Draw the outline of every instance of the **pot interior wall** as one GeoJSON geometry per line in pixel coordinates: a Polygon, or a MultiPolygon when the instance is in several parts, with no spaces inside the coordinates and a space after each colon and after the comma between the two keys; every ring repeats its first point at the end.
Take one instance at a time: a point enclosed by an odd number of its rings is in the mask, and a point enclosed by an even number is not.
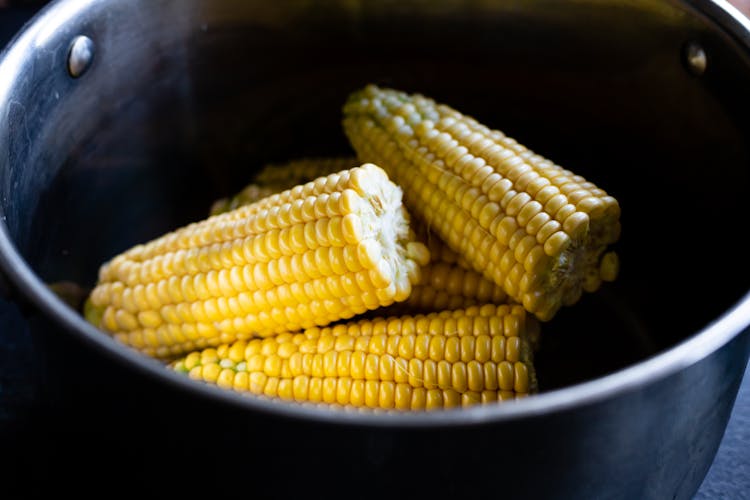
{"type": "Polygon", "coordinates": [[[5,121],[0,121],[10,154],[0,160],[0,207],[17,248],[44,282],[73,281],[91,287],[100,263],[123,249],[205,216],[212,201],[240,189],[263,163],[305,156],[352,154],[341,129],[341,108],[348,93],[370,82],[429,95],[505,132],[533,150],[588,178],[618,198],[622,206],[621,277],[546,324],[538,364],[543,388],[553,388],[604,374],[645,358],[693,334],[733,304],[746,290],[750,269],[743,265],[745,248],[737,243],[747,216],[748,154],[750,67],[743,50],[703,18],[667,2],[446,2],[438,7],[421,2],[300,2],[282,7],[280,3],[225,1],[165,1],[158,4],[145,0],[108,5],[106,16],[100,2],[56,40],[58,66],[71,36],[86,32],[98,48],[92,68],[76,81],[57,68],[42,78],[49,84],[20,87],[5,121]],[[708,71],[694,77],[684,64],[683,49],[691,40],[701,43],[708,55],[708,71]]]}

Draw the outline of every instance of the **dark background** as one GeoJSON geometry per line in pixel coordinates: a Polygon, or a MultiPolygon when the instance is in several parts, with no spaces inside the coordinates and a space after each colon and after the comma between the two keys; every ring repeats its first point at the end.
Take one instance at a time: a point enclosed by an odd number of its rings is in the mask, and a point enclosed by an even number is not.
{"type": "MultiPolygon", "coordinates": [[[[6,449],[3,437],[11,434],[15,428],[23,428],[23,418],[45,397],[33,384],[38,356],[29,337],[26,321],[15,305],[0,299],[0,464],[12,459],[13,449],[6,449]]],[[[735,498],[739,499],[750,498],[750,370],[746,375],[739,392],[736,405],[715,461],[697,495],[697,499],[735,498]]],[[[0,0],[0,47],[3,47],[44,2],[37,0],[0,0]]],[[[750,0],[734,0],[734,4],[750,14],[750,0]]],[[[4,480],[2,467],[0,469],[0,497],[8,498],[1,492],[4,480]]]]}

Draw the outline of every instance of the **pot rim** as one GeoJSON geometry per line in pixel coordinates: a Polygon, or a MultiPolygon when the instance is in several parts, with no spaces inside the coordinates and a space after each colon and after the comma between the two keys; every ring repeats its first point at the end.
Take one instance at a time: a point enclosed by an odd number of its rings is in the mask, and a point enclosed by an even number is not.
{"type": "MultiPolygon", "coordinates": [[[[709,324],[678,344],[644,360],[604,376],[499,405],[485,405],[425,412],[389,413],[386,418],[383,411],[346,409],[292,403],[234,392],[194,381],[184,375],[165,368],[162,363],[139,353],[98,330],[59,298],[40,280],[18,252],[8,234],[5,218],[0,207],[0,279],[3,271],[27,301],[51,319],[105,355],[169,386],[204,398],[212,404],[221,403],[248,410],[296,419],[310,420],[324,423],[391,428],[465,426],[489,424],[541,416],[599,402],[648,385],[681,371],[709,356],[746,330],[750,324],[750,291],[709,324]]],[[[52,26],[60,26],[98,0],[57,0],[46,6],[21,29],[0,54],[0,102],[4,101],[13,84],[11,76],[42,30],[48,30],[52,26]]],[[[729,34],[750,52],[750,20],[725,0],[687,0],[686,4],[708,18],[729,34]]]]}

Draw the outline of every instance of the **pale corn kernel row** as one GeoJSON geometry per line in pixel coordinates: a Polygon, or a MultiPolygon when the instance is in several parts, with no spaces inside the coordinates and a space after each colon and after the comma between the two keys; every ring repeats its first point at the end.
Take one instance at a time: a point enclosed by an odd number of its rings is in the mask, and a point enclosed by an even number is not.
{"type": "Polygon", "coordinates": [[[87,318],[122,341],[150,355],[162,357],[242,339],[323,325],[406,299],[419,278],[419,268],[430,260],[427,247],[413,239],[399,188],[390,181],[383,170],[373,165],[364,165],[347,172],[334,174],[294,190],[309,194],[297,199],[289,191],[271,196],[279,202],[274,205],[268,200],[193,224],[121,254],[100,269],[100,281],[91,294],[86,309],[87,318]],[[237,210],[244,210],[245,218],[238,218],[237,210]]]}
{"type": "Polygon", "coordinates": [[[230,389],[300,402],[325,403],[387,409],[429,409],[490,402],[520,397],[536,390],[531,351],[526,338],[529,319],[520,306],[486,306],[464,310],[448,311],[426,315],[380,318],[321,328],[312,328],[298,334],[286,333],[272,337],[232,343],[190,354],[172,364],[173,369],[189,373],[190,377],[230,389]]]}
{"type": "Polygon", "coordinates": [[[583,291],[595,291],[602,281],[615,279],[618,261],[613,253],[605,254],[607,247],[619,238],[619,206],[616,200],[591,183],[534,154],[501,133],[490,129],[448,107],[421,96],[369,86],[352,95],[344,108],[344,128],[360,159],[378,162],[404,190],[406,204],[475,269],[502,287],[509,295],[543,320],[549,320],[561,306],[576,303],[583,291]]]}

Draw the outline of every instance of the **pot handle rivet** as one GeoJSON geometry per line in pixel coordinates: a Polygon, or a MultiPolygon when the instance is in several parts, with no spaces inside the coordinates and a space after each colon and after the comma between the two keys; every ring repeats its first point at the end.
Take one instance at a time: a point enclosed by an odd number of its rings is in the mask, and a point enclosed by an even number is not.
{"type": "Polygon", "coordinates": [[[69,73],[72,77],[77,78],[83,75],[91,65],[94,55],[94,44],[92,40],[86,36],[80,35],[72,40],[68,53],[67,64],[69,73]]]}
{"type": "Polygon", "coordinates": [[[704,74],[706,70],[708,61],[706,53],[702,46],[695,42],[690,42],[685,45],[684,52],[684,60],[689,72],[695,76],[700,76],[704,74]]]}

